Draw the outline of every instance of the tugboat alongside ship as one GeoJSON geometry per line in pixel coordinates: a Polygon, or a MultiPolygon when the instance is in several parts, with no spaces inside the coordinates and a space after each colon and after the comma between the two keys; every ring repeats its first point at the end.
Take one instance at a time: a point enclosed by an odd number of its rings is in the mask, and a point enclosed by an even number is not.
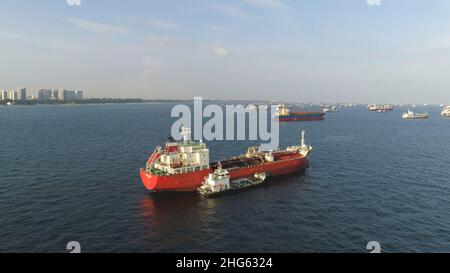
{"type": "Polygon", "coordinates": [[[230,181],[230,176],[228,171],[221,168],[220,163],[218,167],[214,172],[209,174],[204,180],[201,187],[197,190],[200,194],[206,197],[214,197],[225,193],[254,187],[262,185],[266,179],[266,173],[255,173],[253,177],[248,178],[244,178],[230,181]]]}
{"type": "Polygon", "coordinates": [[[305,144],[305,133],[303,130],[300,146],[288,146],[285,150],[267,151],[261,151],[260,147],[249,147],[245,155],[233,157],[229,159],[214,163],[209,163],[209,150],[204,142],[190,140],[190,129],[182,128],[183,141],[177,142],[171,137],[167,140],[165,149],[158,147],[149,158],[145,167],[140,170],[141,179],[145,187],[151,191],[197,191],[202,185],[210,189],[212,188],[207,186],[215,185],[215,179],[221,185],[226,184],[225,178],[230,180],[230,189],[241,189],[262,182],[268,177],[292,174],[306,169],[309,165],[308,157],[312,150],[312,146],[305,144]]]}

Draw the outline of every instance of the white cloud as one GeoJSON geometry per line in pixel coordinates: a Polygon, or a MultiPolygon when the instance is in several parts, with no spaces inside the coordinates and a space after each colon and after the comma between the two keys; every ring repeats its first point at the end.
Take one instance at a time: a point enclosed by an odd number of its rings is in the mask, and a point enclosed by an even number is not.
{"type": "Polygon", "coordinates": [[[218,11],[219,12],[228,16],[233,16],[247,18],[256,18],[258,17],[254,15],[249,13],[234,5],[230,4],[227,4],[223,3],[225,4],[212,5],[211,8],[218,11]]]}
{"type": "Polygon", "coordinates": [[[106,35],[124,34],[124,33],[128,32],[128,29],[124,27],[115,26],[113,25],[91,21],[79,19],[69,19],[69,22],[73,23],[76,27],[93,32],[106,35]]]}
{"type": "Polygon", "coordinates": [[[160,62],[155,60],[151,57],[150,56],[146,56],[143,61],[144,65],[144,75],[151,75],[159,73],[161,70],[161,64],[160,62]]]}
{"type": "Polygon", "coordinates": [[[150,25],[157,28],[166,29],[174,29],[178,28],[178,25],[176,23],[168,21],[160,20],[152,20],[154,21],[150,21],[150,25]]]}
{"type": "Polygon", "coordinates": [[[284,7],[287,5],[281,0],[243,0],[246,2],[253,5],[268,8],[275,8],[284,7]]]}
{"type": "Polygon", "coordinates": [[[446,36],[442,36],[444,37],[438,37],[433,39],[428,42],[428,47],[434,50],[446,49],[450,48],[450,37],[446,36]]]}
{"type": "Polygon", "coordinates": [[[425,40],[421,41],[418,43],[406,46],[401,49],[405,52],[408,53],[418,54],[418,53],[422,54],[426,52],[432,52],[442,50],[446,50],[450,49],[450,37],[448,36],[444,36],[440,37],[437,37],[429,40],[425,40]]]}
{"type": "Polygon", "coordinates": [[[381,4],[381,0],[366,0],[367,4],[370,6],[381,6],[382,2],[381,4]]]}
{"type": "Polygon", "coordinates": [[[150,36],[147,40],[150,44],[155,45],[161,47],[165,47],[169,45],[170,44],[170,40],[168,36],[162,35],[152,35],[154,36],[150,36]]]}
{"type": "Polygon", "coordinates": [[[213,46],[213,50],[214,54],[220,57],[227,57],[229,54],[227,50],[218,43],[217,43],[213,46]]]}
{"type": "Polygon", "coordinates": [[[209,31],[220,32],[228,32],[232,31],[232,28],[227,27],[215,26],[208,26],[204,27],[204,28],[209,31]]]}
{"type": "Polygon", "coordinates": [[[22,42],[35,47],[46,48],[54,50],[65,50],[70,48],[68,44],[59,40],[47,39],[43,39],[40,37],[36,37],[32,35],[25,35],[16,33],[6,32],[0,32],[0,38],[4,40],[13,40],[22,42]]]}

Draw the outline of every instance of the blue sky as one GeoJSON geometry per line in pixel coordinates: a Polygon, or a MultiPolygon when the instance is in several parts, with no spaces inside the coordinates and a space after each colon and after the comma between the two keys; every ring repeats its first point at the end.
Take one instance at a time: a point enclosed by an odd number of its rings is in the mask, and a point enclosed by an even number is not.
{"type": "Polygon", "coordinates": [[[223,99],[267,99],[297,101],[337,101],[423,103],[450,103],[450,2],[443,0],[318,0],[311,1],[287,0],[239,0],[219,1],[210,0],[156,1],[81,0],[81,6],[70,6],[63,0],[3,0],[0,4],[1,15],[0,20],[0,88],[7,89],[25,85],[31,94],[41,87],[82,89],[91,97],[191,98],[195,96],[223,99]]]}

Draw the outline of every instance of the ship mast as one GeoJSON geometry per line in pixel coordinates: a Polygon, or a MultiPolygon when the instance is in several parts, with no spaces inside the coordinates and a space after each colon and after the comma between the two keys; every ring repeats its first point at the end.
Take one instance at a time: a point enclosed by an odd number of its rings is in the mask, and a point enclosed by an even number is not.
{"type": "Polygon", "coordinates": [[[303,149],[306,145],[305,138],[305,130],[302,130],[301,137],[301,146],[303,149]]]}
{"type": "Polygon", "coordinates": [[[190,129],[183,126],[181,128],[181,133],[180,133],[182,136],[183,142],[186,144],[190,139],[191,135],[191,131],[190,129]]]}

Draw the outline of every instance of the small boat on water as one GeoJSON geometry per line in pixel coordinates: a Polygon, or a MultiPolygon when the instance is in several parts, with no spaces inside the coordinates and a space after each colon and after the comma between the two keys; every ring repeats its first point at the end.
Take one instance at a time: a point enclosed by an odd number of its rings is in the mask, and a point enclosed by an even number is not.
{"type": "Polygon", "coordinates": [[[450,117],[450,106],[445,106],[442,112],[441,111],[441,116],[444,117],[450,117]]]}
{"type": "Polygon", "coordinates": [[[339,111],[337,107],[333,105],[334,106],[327,106],[323,108],[323,112],[325,113],[332,112],[337,112],[339,111]]]}
{"type": "Polygon", "coordinates": [[[7,105],[8,106],[12,106],[13,104],[11,102],[7,102],[6,106],[7,105]]]}
{"type": "Polygon", "coordinates": [[[230,181],[230,176],[228,170],[222,169],[220,165],[214,172],[205,177],[204,181],[198,191],[202,195],[206,197],[213,197],[224,193],[248,188],[257,186],[263,184],[266,178],[266,173],[255,173],[252,177],[248,178],[243,178],[230,181]]]}
{"type": "Polygon", "coordinates": [[[416,113],[408,109],[408,111],[402,114],[402,118],[405,119],[425,119],[429,118],[429,116],[427,112],[423,113],[416,113]]]}

